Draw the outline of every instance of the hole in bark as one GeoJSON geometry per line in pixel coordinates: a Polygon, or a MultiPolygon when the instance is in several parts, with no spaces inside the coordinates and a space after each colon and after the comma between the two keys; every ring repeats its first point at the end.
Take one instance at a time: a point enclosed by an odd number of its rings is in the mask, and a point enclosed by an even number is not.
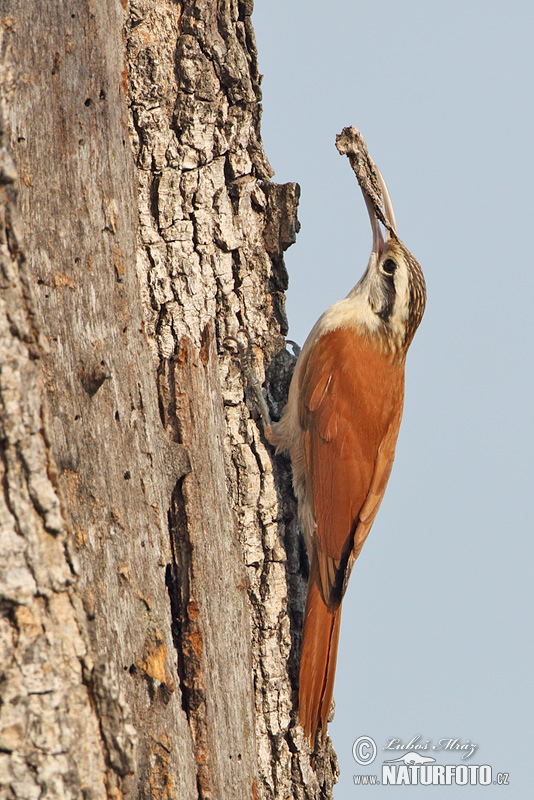
{"type": "Polygon", "coordinates": [[[164,705],[167,705],[170,700],[172,696],[173,689],[164,683],[158,687],[157,692],[161,701],[162,701],[164,705]]]}
{"type": "Polygon", "coordinates": [[[115,413],[115,420],[118,421],[120,420],[120,415],[118,409],[115,413]]]}
{"type": "Polygon", "coordinates": [[[102,88],[99,95],[99,99],[102,101],[106,99],[106,94],[104,89],[102,88]]]}
{"type": "Polygon", "coordinates": [[[85,102],[84,100],[84,104],[87,108],[88,107],[92,104],[92,99],[90,98],[86,98],[85,102]]]}
{"type": "Polygon", "coordinates": [[[131,478],[131,474],[129,470],[127,470],[124,474],[124,476],[123,476],[125,480],[130,480],[131,478]]]}
{"type": "Polygon", "coordinates": [[[81,417],[81,415],[77,414],[74,416],[74,420],[76,421],[80,419],[81,417]]]}
{"type": "Polygon", "coordinates": [[[92,369],[87,371],[83,367],[80,372],[80,380],[85,391],[92,397],[95,395],[104,382],[109,376],[102,370],[92,369]]]}
{"type": "Polygon", "coordinates": [[[51,75],[54,76],[59,70],[59,68],[61,64],[62,59],[59,52],[56,51],[54,55],[52,71],[51,69],[51,75]]]}

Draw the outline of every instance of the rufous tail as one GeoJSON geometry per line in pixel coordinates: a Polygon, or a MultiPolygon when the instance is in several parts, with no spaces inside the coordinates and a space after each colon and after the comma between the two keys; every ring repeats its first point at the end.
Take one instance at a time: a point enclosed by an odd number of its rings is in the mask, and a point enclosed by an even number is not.
{"type": "Polygon", "coordinates": [[[307,737],[313,745],[318,724],[325,732],[333,693],[341,614],[341,602],[328,607],[322,596],[318,582],[318,571],[316,565],[312,563],[308,585],[299,675],[299,719],[307,737]]]}

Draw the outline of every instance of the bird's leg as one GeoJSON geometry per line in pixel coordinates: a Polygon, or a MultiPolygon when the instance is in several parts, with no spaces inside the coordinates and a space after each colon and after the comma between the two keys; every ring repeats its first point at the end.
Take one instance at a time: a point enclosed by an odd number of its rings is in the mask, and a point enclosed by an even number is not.
{"type": "Polygon", "coordinates": [[[272,434],[272,423],[268,407],[265,399],[262,390],[256,370],[254,348],[257,343],[250,335],[247,330],[242,328],[237,332],[244,334],[247,340],[246,348],[243,344],[236,336],[227,336],[224,343],[231,342],[236,346],[242,369],[260,412],[263,421],[265,433],[268,439],[271,440],[272,434]]]}

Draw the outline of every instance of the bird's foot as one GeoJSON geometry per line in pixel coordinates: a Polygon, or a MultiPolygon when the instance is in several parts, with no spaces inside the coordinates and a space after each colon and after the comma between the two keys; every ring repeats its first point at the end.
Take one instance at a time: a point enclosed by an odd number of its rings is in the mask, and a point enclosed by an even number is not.
{"type": "Polygon", "coordinates": [[[242,370],[246,378],[247,383],[251,390],[262,417],[266,433],[271,430],[271,422],[270,413],[266,401],[264,397],[256,370],[255,349],[257,343],[250,335],[246,329],[240,328],[235,336],[230,335],[225,338],[224,342],[227,347],[229,342],[235,346],[242,370]],[[246,346],[238,337],[241,333],[246,341],[246,346]]]}
{"type": "Polygon", "coordinates": [[[300,354],[301,350],[301,348],[296,342],[292,340],[286,339],[286,345],[291,345],[292,351],[293,349],[293,353],[297,358],[300,354]]]}

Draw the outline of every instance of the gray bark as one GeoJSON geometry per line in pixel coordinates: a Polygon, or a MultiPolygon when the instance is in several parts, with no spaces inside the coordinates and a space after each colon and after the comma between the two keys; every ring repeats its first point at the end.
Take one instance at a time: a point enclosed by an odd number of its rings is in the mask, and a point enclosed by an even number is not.
{"type": "Polygon", "coordinates": [[[267,447],[244,388],[241,370],[223,340],[244,325],[256,339],[259,371],[270,362],[270,400],[276,416],[284,405],[293,359],[282,347],[286,326],[283,294],[287,281],[282,252],[295,240],[298,186],[273,184],[260,139],[260,91],[250,2],[199,0],[181,4],[167,0],[31,3],[26,0],[0,0],[3,22],[0,128],[0,529],[0,798],[329,798],[338,767],[328,739],[319,744],[313,760],[296,719],[298,656],[305,587],[305,556],[296,524],[288,464],[267,447]]]}

